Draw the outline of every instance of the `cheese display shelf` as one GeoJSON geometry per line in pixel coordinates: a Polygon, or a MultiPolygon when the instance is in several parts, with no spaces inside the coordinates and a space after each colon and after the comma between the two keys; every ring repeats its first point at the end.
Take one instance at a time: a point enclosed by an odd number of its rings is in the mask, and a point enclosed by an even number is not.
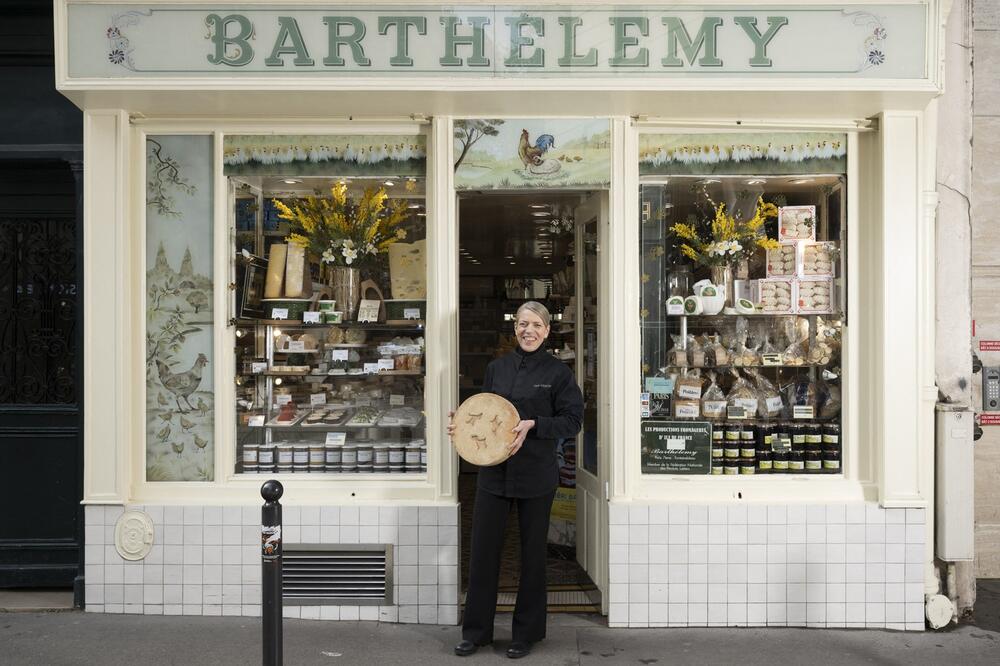
{"type": "Polygon", "coordinates": [[[310,325],[281,321],[247,325],[245,321],[237,330],[238,442],[237,473],[270,473],[339,474],[351,473],[422,474],[425,470],[424,422],[422,410],[424,342],[419,324],[396,325],[351,323],[310,325]]]}

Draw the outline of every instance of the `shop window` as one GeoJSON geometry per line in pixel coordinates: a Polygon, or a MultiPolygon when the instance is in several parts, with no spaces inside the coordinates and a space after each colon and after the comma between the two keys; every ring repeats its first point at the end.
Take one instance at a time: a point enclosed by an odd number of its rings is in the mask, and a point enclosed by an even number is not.
{"type": "Polygon", "coordinates": [[[236,288],[236,473],[286,473],[319,475],[380,473],[405,478],[427,472],[423,409],[426,291],[425,136],[234,136],[225,138],[225,171],[229,178],[234,236],[233,254],[236,288]]]}
{"type": "Polygon", "coordinates": [[[146,280],[145,284],[146,324],[146,480],[151,481],[210,481],[214,480],[215,422],[213,368],[214,313],[212,160],[213,138],[207,135],[155,135],[146,138],[146,280]]]}
{"type": "Polygon", "coordinates": [[[841,473],[842,336],[846,310],[846,136],[834,134],[645,134],[640,137],[640,216],[642,362],[642,472],[650,474],[748,475],[841,473]]]}

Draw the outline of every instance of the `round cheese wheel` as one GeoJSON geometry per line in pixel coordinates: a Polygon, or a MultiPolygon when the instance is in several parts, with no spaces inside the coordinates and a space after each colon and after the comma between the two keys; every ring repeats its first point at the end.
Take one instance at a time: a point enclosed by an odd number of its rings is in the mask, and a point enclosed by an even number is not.
{"type": "Polygon", "coordinates": [[[461,404],[453,417],[455,427],[453,442],[459,455],[465,460],[478,466],[492,466],[504,462],[509,456],[508,448],[515,438],[512,430],[520,420],[517,410],[510,402],[498,395],[490,393],[481,393],[471,397],[461,404]]]}

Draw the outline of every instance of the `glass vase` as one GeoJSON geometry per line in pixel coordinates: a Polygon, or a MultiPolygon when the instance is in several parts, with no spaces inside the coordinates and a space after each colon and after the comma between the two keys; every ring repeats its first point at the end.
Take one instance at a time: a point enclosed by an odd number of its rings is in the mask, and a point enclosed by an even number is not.
{"type": "Polygon", "coordinates": [[[734,271],[732,265],[726,264],[726,265],[711,266],[711,281],[720,291],[725,297],[725,307],[733,307],[735,302],[734,295],[734,271]]]}
{"type": "Polygon", "coordinates": [[[361,282],[360,270],[356,268],[335,266],[329,269],[328,273],[332,290],[332,297],[336,302],[336,306],[343,314],[342,321],[354,321],[360,298],[360,286],[361,282]]]}

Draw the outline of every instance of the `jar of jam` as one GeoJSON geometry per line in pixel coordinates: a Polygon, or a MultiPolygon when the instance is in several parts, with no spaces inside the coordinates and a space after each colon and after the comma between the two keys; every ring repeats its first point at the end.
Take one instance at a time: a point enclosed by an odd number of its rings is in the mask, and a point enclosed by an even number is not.
{"type": "Polygon", "coordinates": [[[722,475],[724,471],[724,462],[721,458],[719,459],[713,459],[711,462],[711,475],[722,475]]]}
{"type": "Polygon", "coordinates": [[[754,430],[755,426],[751,424],[743,424],[740,430],[740,440],[743,442],[751,442],[755,441],[755,432],[754,430]]]}
{"type": "Polygon", "coordinates": [[[804,473],[804,463],[805,455],[804,451],[792,450],[788,452],[788,472],[792,474],[800,474],[804,473]]]}
{"type": "Polygon", "coordinates": [[[841,429],[839,423],[828,423],[823,426],[822,433],[822,440],[824,445],[830,444],[839,446],[840,442],[840,433],[841,429]]]}
{"type": "Polygon", "coordinates": [[[829,474],[838,474],[841,472],[839,452],[832,452],[826,451],[823,453],[822,466],[823,472],[829,474]]]}
{"type": "Polygon", "coordinates": [[[739,473],[742,475],[751,475],[756,473],[756,458],[741,458],[739,462],[739,473]]]}
{"type": "Polygon", "coordinates": [[[762,449],[757,451],[757,473],[764,474],[770,474],[773,470],[773,453],[768,449],[762,449]]]}
{"type": "Polygon", "coordinates": [[[740,471],[740,462],[738,458],[726,458],[724,462],[723,473],[725,475],[738,475],[740,471]]]}
{"type": "Polygon", "coordinates": [[[807,450],[820,450],[822,443],[822,437],[823,429],[821,425],[817,423],[812,424],[807,424],[805,427],[805,444],[807,450]]]}
{"type": "Polygon", "coordinates": [[[777,450],[772,452],[772,473],[779,474],[785,474],[789,472],[788,459],[788,452],[784,450],[777,450]]]}
{"type": "Polygon", "coordinates": [[[784,422],[777,425],[774,433],[772,437],[772,451],[780,448],[787,450],[790,448],[791,438],[790,424],[784,422]]]}
{"type": "Polygon", "coordinates": [[[721,446],[712,446],[711,452],[711,456],[713,460],[721,460],[724,456],[724,448],[721,446]]]}
{"type": "Polygon", "coordinates": [[[790,424],[789,429],[791,436],[791,451],[804,451],[806,439],[806,424],[790,424]]]}
{"type": "Polygon", "coordinates": [[[818,474],[823,472],[823,460],[821,452],[809,450],[805,452],[804,463],[805,473],[810,474],[818,474]]]}
{"type": "Polygon", "coordinates": [[[717,447],[721,449],[724,443],[724,437],[725,433],[721,425],[713,424],[712,429],[712,444],[713,448],[717,447]]]}
{"type": "Polygon", "coordinates": [[[774,438],[778,427],[774,424],[765,424],[761,430],[761,437],[759,441],[759,448],[770,450],[773,449],[774,438]]]}
{"type": "Polygon", "coordinates": [[[739,442],[741,435],[741,429],[739,424],[727,424],[724,434],[724,440],[727,442],[739,442]]]}
{"type": "Polygon", "coordinates": [[[740,457],[740,440],[731,440],[727,438],[724,444],[724,457],[727,459],[736,459],[740,457]]]}

